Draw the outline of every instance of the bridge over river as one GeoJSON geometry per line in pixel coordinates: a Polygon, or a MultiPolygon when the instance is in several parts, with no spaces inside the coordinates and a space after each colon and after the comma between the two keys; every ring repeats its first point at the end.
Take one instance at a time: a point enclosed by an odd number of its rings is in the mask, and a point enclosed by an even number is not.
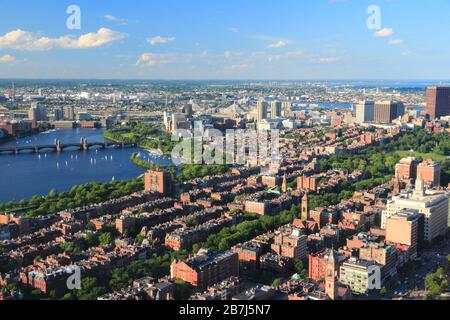
{"type": "Polygon", "coordinates": [[[88,140],[84,138],[80,138],[80,143],[70,143],[64,144],[58,139],[54,139],[54,144],[48,145],[22,146],[12,147],[0,148],[0,155],[15,154],[25,153],[58,152],[62,152],[69,149],[72,150],[87,151],[91,149],[97,149],[120,148],[132,148],[136,147],[136,144],[128,143],[104,142],[88,142],[88,140]]]}

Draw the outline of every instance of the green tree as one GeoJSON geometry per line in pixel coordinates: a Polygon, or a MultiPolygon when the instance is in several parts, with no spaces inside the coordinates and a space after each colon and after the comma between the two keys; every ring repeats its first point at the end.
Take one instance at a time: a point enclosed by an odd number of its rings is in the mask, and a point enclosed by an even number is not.
{"type": "Polygon", "coordinates": [[[81,284],[81,290],[76,291],[76,296],[78,300],[95,300],[100,296],[106,292],[106,288],[104,286],[100,286],[97,282],[97,278],[93,278],[89,277],[91,278],[86,278],[82,279],[81,284]]]}
{"type": "Polygon", "coordinates": [[[274,288],[278,288],[277,287],[281,286],[282,282],[283,281],[279,278],[278,278],[274,280],[272,284],[273,289],[274,288]]]}
{"type": "Polygon", "coordinates": [[[111,244],[112,244],[113,240],[113,236],[110,232],[106,232],[102,234],[101,234],[98,239],[101,246],[107,246],[111,244]]]}

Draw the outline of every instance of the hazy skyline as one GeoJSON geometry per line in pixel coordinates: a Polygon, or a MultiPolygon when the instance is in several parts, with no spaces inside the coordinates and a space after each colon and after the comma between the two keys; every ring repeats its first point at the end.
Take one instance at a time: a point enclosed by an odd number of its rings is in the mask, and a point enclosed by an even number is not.
{"type": "Polygon", "coordinates": [[[448,79],[450,72],[450,45],[446,39],[450,23],[447,17],[450,7],[449,0],[420,1],[394,0],[375,1],[357,0],[245,0],[210,1],[202,0],[185,1],[175,0],[132,1],[134,4],[99,1],[8,1],[0,0],[0,78],[80,78],[149,79],[422,79],[448,79]],[[77,5],[81,10],[81,30],[71,30],[66,27],[67,9],[71,5],[77,5]],[[369,29],[366,23],[368,18],[367,9],[371,5],[378,5],[381,11],[381,26],[377,29],[369,29]]]}

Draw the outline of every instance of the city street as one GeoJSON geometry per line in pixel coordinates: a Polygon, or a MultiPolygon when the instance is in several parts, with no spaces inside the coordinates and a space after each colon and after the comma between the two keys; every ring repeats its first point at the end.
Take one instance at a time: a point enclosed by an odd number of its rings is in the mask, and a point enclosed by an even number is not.
{"type": "Polygon", "coordinates": [[[398,280],[397,286],[390,291],[390,297],[395,298],[399,298],[422,299],[426,295],[424,282],[427,275],[436,271],[441,266],[445,266],[447,259],[447,257],[450,253],[450,240],[446,239],[443,243],[434,247],[423,253],[422,261],[418,261],[417,264],[418,268],[405,278],[398,280]]]}

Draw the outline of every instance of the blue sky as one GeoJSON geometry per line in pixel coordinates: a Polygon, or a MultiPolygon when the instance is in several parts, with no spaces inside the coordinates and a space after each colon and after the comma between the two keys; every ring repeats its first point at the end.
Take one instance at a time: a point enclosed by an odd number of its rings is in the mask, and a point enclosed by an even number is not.
{"type": "Polygon", "coordinates": [[[146,0],[118,1],[96,0],[26,0],[0,0],[0,78],[131,78],[154,79],[450,79],[450,69],[450,0],[207,0],[146,0]],[[68,5],[78,5],[81,11],[81,30],[69,30],[66,26],[68,5]],[[381,11],[381,25],[376,29],[368,29],[366,22],[368,18],[367,9],[369,5],[377,5],[381,11]]]}

